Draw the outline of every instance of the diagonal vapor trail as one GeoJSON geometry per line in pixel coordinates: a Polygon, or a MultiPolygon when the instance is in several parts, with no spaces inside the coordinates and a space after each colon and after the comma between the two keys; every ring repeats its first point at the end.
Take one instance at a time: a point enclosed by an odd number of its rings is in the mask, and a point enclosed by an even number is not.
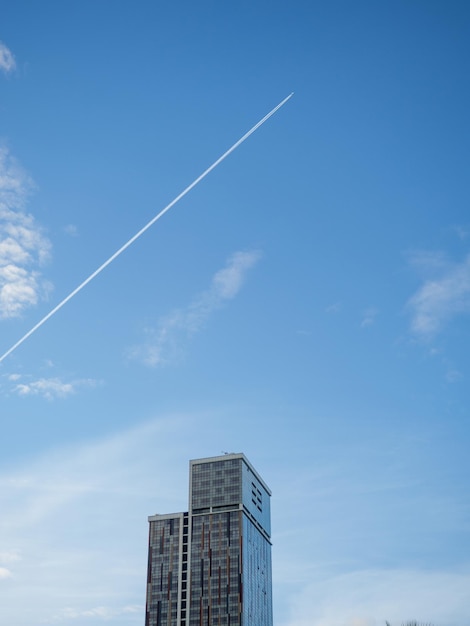
{"type": "Polygon", "coordinates": [[[159,219],[187,194],[227,157],[272,116],[294,95],[292,92],[258,122],[235,143],[212,164],[155,216],[142,228],[101,265],[69,294],[0,357],[0,363],[7,357],[56,313],[70,300],[109,265],[159,219]]]}

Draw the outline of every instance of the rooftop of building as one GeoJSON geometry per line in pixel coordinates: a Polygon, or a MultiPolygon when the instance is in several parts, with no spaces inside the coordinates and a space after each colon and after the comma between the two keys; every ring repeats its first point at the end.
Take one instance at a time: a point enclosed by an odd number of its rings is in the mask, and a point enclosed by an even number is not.
{"type": "Polygon", "coordinates": [[[226,461],[232,459],[242,459],[243,461],[261,484],[269,495],[270,496],[273,494],[265,482],[251,463],[243,453],[224,453],[218,456],[198,459],[190,460],[190,472],[192,467],[193,466],[198,464],[211,463],[221,461],[226,461]]]}

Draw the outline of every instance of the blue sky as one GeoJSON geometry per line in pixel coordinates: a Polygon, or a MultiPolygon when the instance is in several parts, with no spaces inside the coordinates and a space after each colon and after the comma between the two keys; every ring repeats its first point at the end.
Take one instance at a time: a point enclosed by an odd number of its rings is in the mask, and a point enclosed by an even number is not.
{"type": "Polygon", "coordinates": [[[148,515],[187,509],[188,459],[243,451],[272,488],[274,604],[276,626],[374,626],[414,619],[450,626],[470,623],[469,397],[470,225],[468,173],[470,137],[470,11],[467,2],[213,2],[44,2],[14,2],[2,8],[0,51],[0,354],[5,352],[265,114],[293,90],[294,97],[212,173],[23,344],[0,363],[0,623],[96,626],[108,622],[130,626],[143,624],[148,515]]]}

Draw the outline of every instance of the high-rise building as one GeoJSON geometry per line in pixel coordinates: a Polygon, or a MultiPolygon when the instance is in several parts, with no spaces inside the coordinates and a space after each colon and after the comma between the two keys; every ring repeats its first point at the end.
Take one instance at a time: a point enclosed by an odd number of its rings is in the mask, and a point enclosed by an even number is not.
{"type": "Polygon", "coordinates": [[[226,454],[221,456],[190,461],[189,512],[149,516],[149,548],[146,611],[146,626],[272,626],[272,589],[270,523],[270,490],[243,454],[226,454]]]}

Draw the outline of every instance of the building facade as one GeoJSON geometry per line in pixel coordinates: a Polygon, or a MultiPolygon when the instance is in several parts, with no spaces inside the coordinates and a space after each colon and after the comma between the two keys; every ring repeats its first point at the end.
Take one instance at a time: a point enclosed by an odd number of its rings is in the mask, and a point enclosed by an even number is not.
{"type": "Polygon", "coordinates": [[[272,578],[271,569],[270,490],[243,454],[226,454],[222,456],[190,461],[189,512],[149,516],[149,547],[146,610],[146,626],[272,626],[272,578]]]}

